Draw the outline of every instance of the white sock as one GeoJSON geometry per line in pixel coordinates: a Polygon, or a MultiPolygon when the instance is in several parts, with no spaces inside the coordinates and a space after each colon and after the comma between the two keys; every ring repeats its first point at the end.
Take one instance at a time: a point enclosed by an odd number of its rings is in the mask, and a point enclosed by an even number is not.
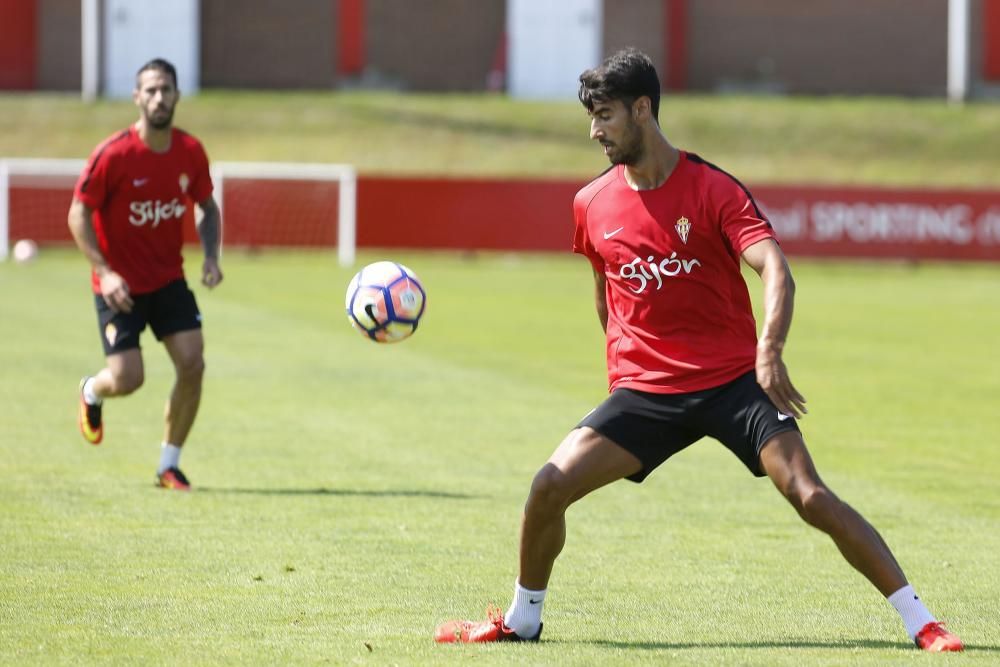
{"type": "Polygon", "coordinates": [[[927,624],[936,620],[920,600],[911,585],[906,585],[887,598],[900,615],[911,638],[915,638],[916,634],[927,624]]]}
{"type": "Polygon", "coordinates": [[[83,397],[86,403],[90,405],[98,405],[102,403],[102,399],[95,394],[93,390],[95,379],[94,377],[90,377],[85,381],[83,388],[83,397]]]}
{"type": "Polygon", "coordinates": [[[516,581],[513,601],[504,618],[505,624],[519,636],[526,639],[534,637],[538,633],[541,623],[541,616],[546,590],[537,591],[525,589],[516,581]]]}
{"type": "Polygon", "coordinates": [[[157,470],[158,475],[170,468],[174,468],[179,467],[179,460],[181,451],[181,447],[169,443],[163,442],[161,448],[161,456],[159,466],[157,470]]]}

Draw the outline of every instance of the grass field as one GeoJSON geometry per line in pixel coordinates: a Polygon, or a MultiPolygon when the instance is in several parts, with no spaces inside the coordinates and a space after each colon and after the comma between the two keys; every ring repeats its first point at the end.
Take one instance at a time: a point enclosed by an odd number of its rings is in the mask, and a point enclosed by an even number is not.
{"type": "MultiPolygon", "coordinates": [[[[517,102],[495,95],[409,95],[394,93],[348,92],[267,93],[232,91],[211,91],[180,101],[175,122],[202,138],[213,160],[267,160],[351,163],[364,173],[400,173],[589,178],[606,168],[604,155],[588,139],[588,118],[578,102],[517,102]]],[[[1000,184],[997,161],[1000,150],[1000,104],[987,102],[955,106],[938,99],[765,97],[684,95],[664,97],[659,116],[665,133],[676,145],[697,152],[748,183],[789,182],[997,188],[1000,184]]],[[[105,101],[88,106],[72,95],[0,95],[0,157],[85,157],[99,141],[135,120],[137,111],[130,101],[105,101]]]]}
{"type": "Polygon", "coordinates": [[[430,639],[435,624],[452,616],[480,617],[489,601],[507,605],[515,576],[518,520],[531,477],[569,427],[604,396],[603,353],[587,262],[570,256],[397,253],[422,276],[430,299],[424,323],[413,339],[395,346],[375,346],[351,330],[342,313],[342,291],[350,275],[328,253],[225,254],[226,282],[215,292],[196,289],[206,320],[208,374],[202,410],[182,463],[197,491],[182,495],[152,488],[163,402],[172,380],[164,353],[146,333],[147,383],[136,395],[106,404],[106,440],[98,449],[85,444],[75,429],[76,381],[102,363],[83,261],[74,251],[45,249],[34,265],[1,264],[0,395],[0,662],[7,664],[553,664],[857,665],[996,664],[1000,661],[1000,456],[1000,358],[1000,266],[793,262],[800,289],[787,362],[811,409],[802,426],[824,478],[882,530],[925,602],[968,643],[963,656],[928,656],[911,649],[894,610],[843,562],[828,539],[805,527],[765,481],[754,479],[720,446],[704,441],[676,457],[641,486],[617,483],[570,509],[568,543],[555,571],[546,608],[545,642],[531,646],[436,646],[430,639]]]}
{"type": "MultiPolygon", "coordinates": [[[[392,252],[421,275],[429,294],[428,314],[413,340],[377,347],[351,330],[341,309],[349,273],[328,253],[225,253],[226,282],[216,291],[196,290],[206,321],[208,371],[204,404],[182,464],[197,488],[191,495],[161,492],[151,486],[171,372],[163,350],[146,334],[147,383],[136,395],[107,403],[105,444],[90,448],[75,431],[76,382],[102,362],[83,258],[68,249],[45,248],[33,265],[0,264],[0,368],[0,664],[513,664],[883,665],[1000,663],[1000,407],[1000,361],[995,353],[1000,327],[1000,266],[793,261],[799,296],[787,359],[811,410],[802,426],[824,479],[882,530],[925,602],[968,643],[964,656],[923,656],[910,646],[895,613],[819,533],[805,527],[765,480],[755,480],[718,444],[703,442],[676,457],[641,486],[618,483],[571,508],[568,541],[550,586],[544,642],[533,646],[435,646],[430,633],[445,618],[482,616],[487,603],[508,604],[516,572],[517,526],[530,479],[568,429],[605,396],[602,338],[592,306],[590,268],[580,257],[392,252]]],[[[497,96],[309,92],[273,94],[213,91],[182,101],[176,121],[203,139],[213,159],[350,162],[364,172],[584,178],[603,170],[606,160],[587,139],[587,118],[577,103],[515,103],[497,96]]],[[[716,97],[667,97],[660,114],[667,136],[752,183],[791,182],[992,188],[999,186],[1000,104],[951,106],[937,100],[716,97]]],[[[81,157],[137,113],[128,101],[86,105],[67,95],[0,95],[0,157],[81,157]]]]}

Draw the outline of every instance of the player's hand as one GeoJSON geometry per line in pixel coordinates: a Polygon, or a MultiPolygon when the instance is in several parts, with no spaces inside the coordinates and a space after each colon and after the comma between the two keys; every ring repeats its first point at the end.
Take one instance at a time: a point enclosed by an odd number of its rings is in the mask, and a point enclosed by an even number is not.
{"type": "Polygon", "coordinates": [[[109,270],[100,275],[100,287],[102,296],[109,307],[116,312],[130,313],[134,305],[127,282],[123,279],[121,275],[111,270],[109,270]]]}
{"type": "Polygon", "coordinates": [[[223,275],[217,259],[212,257],[207,257],[204,261],[202,269],[202,284],[210,288],[213,288],[223,281],[223,275]]]}
{"type": "Polygon", "coordinates": [[[756,377],[758,382],[779,411],[784,414],[798,419],[808,412],[805,406],[806,400],[791,383],[786,366],[781,357],[781,351],[770,346],[762,341],[758,346],[756,361],[756,377]]]}

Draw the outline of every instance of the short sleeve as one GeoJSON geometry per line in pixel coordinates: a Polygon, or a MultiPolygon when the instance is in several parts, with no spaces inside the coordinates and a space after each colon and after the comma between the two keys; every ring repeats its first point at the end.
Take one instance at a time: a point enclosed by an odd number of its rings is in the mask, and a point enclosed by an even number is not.
{"type": "Polygon", "coordinates": [[[194,141],[192,148],[192,157],[194,164],[194,172],[190,189],[190,195],[193,201],[197,203],[203,201],[211,195],[213,191],[213,187],[207,154],[200,142],[194,141]]]}
{"type": "Polygon", "coordinates": [[[573,208],[573,213],[575,228],[572,249],[574,253],[585,255],[590,261],[596,271],[604,271],[604,263],[590,239],[587,224],[587,210],[590,197],[585,197],[582,191],[574,197],[573,208]]]}
{"type": "Polygon", "coordinates": [[[716,204],[721,229],[729,244],[737,256],[750,246],[762,240],[776,237],[772,226],[747,189],[738,181],[727,174],[718,174],[713,185],[713,200],[716,204]]]}
{"type": "Polygon", "coordinates": [[[92,210],[101,209],[107,196],[109,165],[111,157],[106,149],[106,144],[102,143],[93,152],[87,162],[85,167],[76,184],[74,191],[74,197],[92,210]]]}

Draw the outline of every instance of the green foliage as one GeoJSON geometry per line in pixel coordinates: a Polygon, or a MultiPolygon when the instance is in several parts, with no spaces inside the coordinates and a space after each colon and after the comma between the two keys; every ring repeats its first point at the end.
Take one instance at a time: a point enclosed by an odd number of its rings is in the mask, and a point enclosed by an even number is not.
{"type": "MultiPolygon", "coordinates": [[[[418,173],[521,177],[566,177],[587,179],[607,167],[603,153],[588,140],[588,116],[577,102],[516,102],[498,95],[408,95],[392,93],[336,92],[267,93],[232,91],[212,91],[181,100],[175,122],[203,138],[213,160],[264,160],[353,163],[364,173],[418,173]]],[[[936,99],[714,96],[665,96],[660,114],[665,133],[675,144],[703,155],[748,183],[793,182],[930,186],[998,187],[997,157],[1000,153],[1000,104],[984,102],[955,106],[936,99]]],[[[130,101],[103,101],[87,106],[75,96],[0,94],[0,157],[85,157],[97,142],[134,120],[138,112],[130,101]]]]}
{"type": "MultiPolygon", "coordinates": [[[[820,534],[805,527],[765,480],[754,480],[722,447],[705,440],[675,458],[640,486],[616,483],[570,509],[568,543],[556,567],[547,603],[545,641],[536,646],[435,646],[433,626],[450,617],[481,617],[488,602],[507,605],[515,578],[519,513],[532,476],[572,424],[605,396],[602,340],[593,307],[590,266],[580,257],[538,255],[403,253],[393,256],[418,271],[429,293],[427,316],[413,339],[393,346],[374,345],[352,331],[341,308],[350,273],[328,253],[225,254],[226,281],[216,291],[195,288],[205,317],[208,371],[201,413],[182,461],[197,490],[186,495],[152,487],[171,372],[163,350],[145,333],[146,385],[132,396],[107,402],[105,443],[92,448],[75,432],[76,381],[102,363],[84,262],[75,252],[44,248],[34,265],[0,264],[3,299],[0,401],[0,662],[10,664],[514,664],[911,665],[923,659],[910,646],[895,613],[820,534]]],[[[787,355],[794,382],[810,401],[803,428],[823,477],[881,530],[925,601],[969,644],[962,664],[996,664],[1000,658],[1000,569],[1000,501],[997,496],[1000,366],[995,350],[1000,323],[1000,268],[990,265],[795,263],[799,300],[787,355]]]]}

